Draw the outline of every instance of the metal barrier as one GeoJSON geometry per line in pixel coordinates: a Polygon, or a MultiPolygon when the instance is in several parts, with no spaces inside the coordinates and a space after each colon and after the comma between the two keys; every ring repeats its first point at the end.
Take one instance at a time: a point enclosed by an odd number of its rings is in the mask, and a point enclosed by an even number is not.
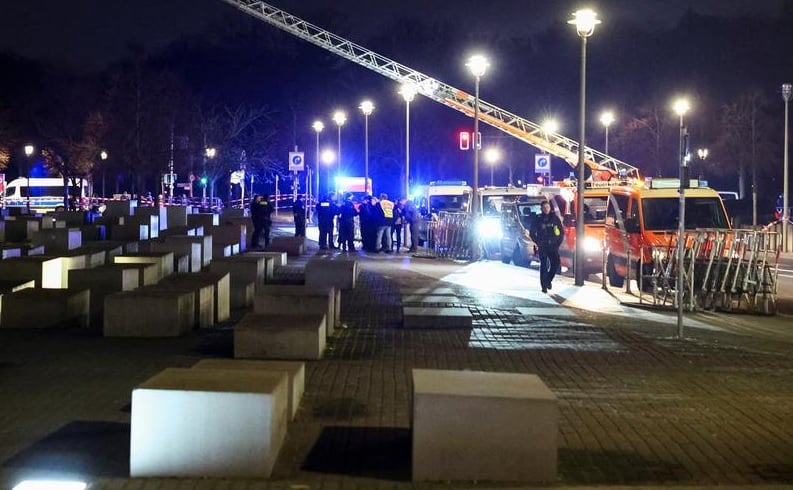
{"type": "Polygon", "coordinates": [[[678,271],[683,273],[683,307],[689,311],[699,309],[774,314],[776,310],[776,302],[780,237],[777,232],[745,229],[703,229],[686,232],[684,240],[684,258],[681,265],[677,259],[677,233],[664,234],[664,245],[652,247],[652,264],[640,264],[641,275],[637,278],[640,284],[640,298],[644,297],[643,291],[651,293],[653,304],[676,306],[678,271]]]}
{"type": "Polygon", "coordinates": [[[437,220],[426,221],[426,233],[422,251],[417,255],[426,257],[457,260],[468,260],[472,257],[471,248],[473,242],[473,222],[468,213],[462,213],[440,212],[437,220]]]}

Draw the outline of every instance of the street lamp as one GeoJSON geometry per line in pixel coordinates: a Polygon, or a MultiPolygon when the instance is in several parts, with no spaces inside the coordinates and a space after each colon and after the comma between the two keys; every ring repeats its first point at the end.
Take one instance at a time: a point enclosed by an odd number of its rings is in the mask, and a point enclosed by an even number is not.
{"type": "Polygon", "coordinates": [[[541,127],[546,134],[546,140],[549,134],[558,132],[560,127],[557,120],[550,118],[552,119],[547,119],[543,122],[541,127]]]}
{"type": "Polygon", "coordinates": [[[312,124],[312,127],[316,133],[316,156],[315,160],[316,172],[316,197],[319,201],[321,192],[320,185],[320,134],[324,128],[324,122],[317,120],[312,124]]]}
{"type": "Polygon", "coordinates": [[[615,121],[615,117],[613,111],[604,111],[600,117],[600,122],[604,125],[605,129],[605,146],[604,153],[608,155],[609,149],[609,128],[611,124],[615,121]]]}
{"type": "Polygon", "coordinates": [[[790,218],[789,213],[789,193],[788,189],[789,181],[789,133],[788,129],[789,119],[788,104],[793,94],[793,86],[789,83],[782,84],[782,94],[785,105],[785,109],[784,114],[785,118],[784,129],[784,159],[783,182],[783,190],[782,231],[783,251],[788,252],[788,227],[790,218]]]}
{"type": "Polygon", "coordinates": [[[578,166],[576,224],[575,269],[575,286],[583,286],[585,277],[584,270],[585,261],[584,252],[584,184],[585,174],[584,170],[585,150],[586,74],[586,58],[587,38],[593,34],[596,25],[600,23],[595,12],[589,9],[582,9],[573,13],[573,19],[567,22],[574,25],[581,40],[580,99],[580,124],[579,133],[578,166]]]}
{"type": "Polygon", "coordinates": [[[325,149],[321,155],[321,161],[326,165],[327,169],[327,178],[328,184],[326,184],[328,194],[331,189],[331,174],[330,167],[336,159],[336,155],[333,150],[329,149],[325,149]]]}
{"type": "MultiPolygon", "coordinates": [[[[341,127],[345,124],[346,120],[346,114],[342,111],[338,110],[333,115],[333,121],[337,124],[338,130],[337,151],[337,155],[336,178],[339,175],[342,158],[341,147],[341,127]]],[[[334,184],[334,190],[337,190],[335,181],[334,184]]]]}
{"type": "Polygon", "coordinates": [[[30,213],[30,176],[30,158],[33,154],[35,150],[34,145],[25,145],[24,150],[26,157],[26,185],[27,189],[26,200],[26,208],[28,213],[30,213]]]}
{"type": "Polygon", "coordinates": [[[684,116],[690,109],[690,105],[687,99],[682,98],[675,101],[673,108],[674,111],[679,117],[679,203],[677,249],[677,259],[678,265],[676,286],[677,318],[678,338],[682,340],[684,337],[683,324],[683,296],[684,278],[683,272],[684,266],[685,234],[685,191],[687,184],[688,176],[686,138],[687,140],[687,130],[684,124],[684,116]]]}
{"type": "Polygon", "coordinates": [[[203,174],[201,177],[201,183],[203,188],[202,199],[202,205],[206,205],[206,198],[208,181],[206,173],[206,165],[208,159],[213,159],[216,155],[216,149],[212,147],[207,147],[205,150],[203,165],[203,174]]]}
{"type": "Polygon", "coordinates": [[[102,150],[100,153],[100,158],[102,162],[102,197],[104,198],[106,197],[105,190],[106,162],[107,158],[108,158],[108,154],[106,151],[102,150]]]}
{"type": "Polygon", "coordinates": [[[697,154],[701,162],[700,171],[698,175],[698,179],[702,179],[704,174],[703,173],[704,168],[705,166],[705,162],[709,155],[709,150],[706,148],[701,148],[697,150],[697,154]]]}
{"type": "Polygon", "coordinates": [[[417,92],[416,86],[411,83],[404,83],[399,92],[405,101],[406,105],[406,141],[405,164],[405,193],[404,195],[406,199],[410,196],[409,188],[410,168],[410,104],[414,99],[417,92]]]}
{"type": "Polygon", "coordinates": [[[501,154],[500,150],[497,148],[488,148],[485,152],[484,156],[486,161],[490,166],[490,186],[493,187],[494,185],[494,168],[497,162],[500,160],[501,154]]]}
{"type": "Polygon", "coordinates": [[[469,69],[475,78],[475,93],[474,116],[474,126],[472,138],[473,142],[474,156],[473,197],[472,211],[475,217],[479,211],[479,198],[478,194],[479,182],[479,153],[481,144],[481,140],[479,136],[479,117],[480,103],[479,94],[480,80],[489,66],[488,60],[483,55],[475,55],[470,57],[466,65],[469,69]]]}
{"type": "Polygon", "coordinates": [[[364,190],[365,194],[369,194],[372,191],[369,187],[369,136],[368,125],[369,117],[373,112],[375,108],[374,104],[370,100],[366,100],[361,103],[359,107],[364,115],[365,117],[365,173],[364,190]]]}

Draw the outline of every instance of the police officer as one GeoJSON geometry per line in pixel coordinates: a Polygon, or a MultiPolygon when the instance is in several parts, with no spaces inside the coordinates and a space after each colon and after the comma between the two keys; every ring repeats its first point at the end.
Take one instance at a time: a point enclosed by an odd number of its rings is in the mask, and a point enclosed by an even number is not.
{"type": "Polygon", "coordinates": [[[530,235],[538,249],[538,254],[540,261],[540,278],[542,291],[543,293],[552,288],[552,281],[560,265],[559,248],[564,238],[563,227],[560,219],[555,213],[551,213],[551,205],[546,199],[541,202],[541,213],[535,217],[531,225],[530,235]]]}
{"type": "Polygon", "coordinates": [[[300,195],[297,199],[293,206],[293,211],[295,231],[295,237],[305,237],[306,233],[306,209],[304,196],[300,195]]]}
{"type": "Polygon", "coordinates": [[[335,194],[331,192],[318,202],[316,206],[316,210],[319,232],[319,250],[327,250],[330,242],[332,246],[333,228],[333,220],[336,215],[335,194]]]}
{"type": "Polygon", "coordinates": [[[251,248],[260,248],[260,240],[263,233],[264,236],[264,247],[268,247],[270,240],[271,218],[273,210],[272,204],[261,195],[256,194],[250,204],[251,217],[254,225],[251,243],[251,248]]]}
{"type": "Polygon", "coordinates": [[[352,201],[353,195],[349,193],[344,196],[344,200],[339,209],[339,245],[343,252],[351,251],[355,251],[354,240],[354,218],[358,215],[358,211],[352,201]]]}

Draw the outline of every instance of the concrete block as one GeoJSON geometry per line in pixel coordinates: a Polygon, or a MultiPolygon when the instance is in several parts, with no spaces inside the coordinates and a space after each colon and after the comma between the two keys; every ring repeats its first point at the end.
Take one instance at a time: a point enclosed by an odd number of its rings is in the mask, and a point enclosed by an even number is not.
{"type": "Polygon", "coordinates": [[[273,267],[287,266],[287,252],[265,251],[249,251],[245,253],[255,256],[260,256],[271,257],[273,260],[273,267]]]}
{"type": "Polygon", "coordinates": [[[69,270],[69,288],[76,290],[90,290],[90,315],[89,326],[101,325],[104,314],[104,301],[106,296],[113,293],[134,290],[140,287],[140,272],[136,269],[120,264],[115,265],[106,265],[90,269],[69,270]]]}
{"type": "MultiPolygon", "coordinates": [[[[132,216],[127,216],[120,218],[120,224],[127,226],[134,226],[132,227],[143,225],[148,228],[148,238],[153,239],[159,237],[159,219],[158,215],[136,215],[132,216]]],[[[113,237],[114,241],[119,238],[113,237]]]]}
{"type": "Polygon", "coordinates": [[[114,224],[109,226],[109,233],[111,240],[118,241],[130,242],[134,241],[147,240],[150,238],[149,231],[149,226],[144,224],[114,224]]]}
{"type": "Polygon", "coordinates": [[[343,290],[353,289],[356,285],[359,272],[357,261],[348,259],[327,257],[325,258],[317,258],[309,260],[305,267],[306,281],[306,286],[333,286],[343,290]]]}
{"type": "Polygon", "coordinates": [[[104,225],[90,224],[88,225],[84,225],[79,228],[82,234],[83,242],[88,241],[105,241],[108,237],[107,227],[104,225]]]}
{"type": "Polygon", "coordinates": [[[237,309],[242,308],[247,308],[252,306],[255,292],[255,283],[242,279],[236,279],[231,275],[230,286],[230,296],[231,308],[237,309]]]}
{"type": "Polygon", "coordinates": [[[413,369],[412,456],[413,481],[490,481],[553,482],[556,477],[558,433],[558,414],[556,397],[536,375],[527,374],[413,369]]]}
{"type": "Polygon", "coordinates": [[[232,245],[213,244],[212,253],[212,257],[214,260],[219,259],[230,257],[233,255],[233,249],[232,245]]]}
{"type": "Polygon", "coordinates": [[[221,213],[221,222],[225,222],[225,220],[239,218],[244,218],[248,216],[248,209],[244,208],[224,208],[221,213]]]}
{"type": "Polygon", "coordinates": [[[168,368],[136,387],[132,393],[130,444],[130,474],[131,478],[152,477],[218,477],[227,478],[242,477],[269,478],[286,435],[288,375],[280,371],[226,370],[168,368]]]}
{"type": "Polygon", "coordinates": [[[124,242],[106,241],[83,241],[83,243],[80,250],[89,253],[96,251],[101,251],[105,252],[105,263],[112,263],[114,257],[123,253],[123,248],[124,242]]]}
{"type": "Polygon", "coordinates": [[[147,206],[143,207],[137,207],[134,211],[134,216],[149,217],[153,216],[157,218],[158,231],[167,229],[168,225],[167,208],[158,206],[147,206]]]}
{"type": "Polygon", "coordinates": [[[149,251],[154,252],[173,252],[175,257],[186,256],[187,262],[187,272],[199,272],[202,268],[202,245],[199,241],[195,241],[195,238],[203,239],[203,237],[182,237],[194,239],[192,241],[186,240],[174,240],[175,237],[170,237],[162,241],[161,239],[151,240],[145,243],[149,251]]]}
{"type": "Polygon", "coordinates": [[[160,238],[163,238],[171,236],[199,236],[203,235],[203,227],[189,227],[185,225],[183,226],[169,226],[169,228],[165,230],[160,230],[160,238]]]}
{"type": "Polygon", "coordinates": [[[190,256],[186,255],[176,254],[174,257],[174,272],[182,274],[190,273],[190,256]]]}
{"type": "Polygon", "coordinates": [[[472,316],[468,308],[450,307],[403,307],[403,327],[407,329],[412,328],[442,329],[461,328],[472,329],[472,316]]]}
{"type": "Polygon", "coordinates": [[[115,256],[113,259],[114,263],[149,263],[158,265],[158,281],[170,275],[174,272],[174,252],[139,252],[137,253],[126,253],[122,255],[115,256]]]}
{"type": "Polygon", "coordinates": [[[25,245],[22,249],[22,257],[29,256],[40,256],[44,255],[44,246],[39,246],[25,245]]]}
{"type": "Polygon", "coordinates": [[[212,213],[196,213],[192,214],[187,214],[187,225],[192,227],[199,226],[203,227],[206,233],[211,227],[219,225],[219,215],[212,213]]]}
{"type": "Polygon", "coordinates": [[[105,297],[103,331],[105,337],[177,337],[189,331],[195,323],[195,315],[194,294],[190,292],[143,288],[133,291],[110,294],[105,297]]]}
{"type": "Polygon", "coordinates": [[[59,257],[37,256],[24,256],[26,257],[11,258],[0,261],[0,276],[5,280],[21,280],[25,281],[34,280],[37,288],[63,289],[65,287],[63,283],[63,260],[59,257]]]}
{"type": "Polygon", "coordinates": [[[189,292],[194,295],[195,319],[194,328],[210,328],[215,324],[214,299],[214,285],[210,283],[200,282],[189,280],[187,274],[181,274],[170,278],[155,286],[152,286],[146,289],[157,291],[155,290],[161,290],[185,292],[189,292]]]}
{"type": "Polygon", "coordinates": [[[90,294],[88,290],[45,289],[33,288],[28,288],[0,296],[0,328],[44,328],[67,327],[85,327],[89,326],[90,304],[90,294]]]}
{"type": "Polygon", "coordinates": [[[0,222],[0,242],[25,242],[32,239],[34,233],[41,229],[41,223],[40,219],[36,219],[17,217],[8,217],[0,222]]]}
{"type": "Polygon", "coordinates": [[[6,294],[16,292],[21,290],[35,287],[35,280],[10,280],[0,279],[0,294],[6,294]]]}
{"type": "Polygon", "coordinates": [[[187,216],[191,209],[187,207],[181,206],[166,206],[166,210],[168,229],[176,227],[187,227],[187,216]]]}
{"type": "Polygon", "coordinates": [[[0,245],[0,259],[4,259],[16,257],[22,257],[22,248],[19,246],[7,244],[2,244],[4,245],[0,245]]]}
{"type": "Polygon", "coordinates": [[[109,266],[116,266],[121,267],[135,271],[138,276],[139,287],[150,286],[158,284],[160,281],[160,269],[158,265],[154,263],[110,263],[109,266]]]}
{"type": "Polygon", "coordinates": [[[260,287],[267,283],[267,272],[273,270],[267,266],[268,261],[266,257],[248,257],[244,254],[226,258],[213,260],[209,267],[211,272],[231,273],[232,282],[236,281],[241,282],[253,282],[256,288],[260,287]]]}
{"type": "MultiPolygon", "coordinates": [[[[248,245],[252,236],[253,224],[250,217],[228,217],[223,220],[223,224],[226,225],[240,226],[244,227],[244,241],[240,241],[240,253],[248,249],[248,245]]],[[[233,234],[229,239],[229,244],[237,241],[233,234]]],[[[217,243],[219,238],[215,238],[217,243]]],[[[232,229],[231,233],[235,233],[232,229]]]]}
{"type": "Polygon", "coordinates": [[[249,313],[234,327],[234,357],[245,359],[287,359],[316,360],[322,357],[326,343],[326,319],[324,315],[273,315],[249,313]]]}
{"type": "MultiPolygon", "coordinates": [[[[224,322],[229,320],[230,316],[231,298],[231,288],[230,275],[227,273],[216,273],[208,272],[203,272],[186,275],[175,275],[170,277],[163,282],[167,283],[173,281],[187,281],[194,283],[207,284],[213,286],[213,300],[214,322],[215,324],[224,322]]],[[[253,290],[251,286],[248,290],[253,290]]]]}
{"type": "Polygon", "coordinates": [[[270,244],[267,248],[267,251],[286,252],[288,256],[296,257],[302,255],[305,251],[305,237],[273,237],[270,244]]]}
{"type": "Polygon", "coordinates": [[[277,361],[255,360],[209,359],[203,359],[191,367],[194,369],[237,370],[274,371],[286,372],[288,379],[288,404],[287,411],[290,420],[294,420],[296,414],[305,389],[305,363],[297,361],[277,361]]]}
{"type": "Polygon", "coordinates": [[[165,243],[173,243],[180,244],[185,243],[198,244],[200,247],[200,267],[192,272],[198,272],[204,267],[208,267],[212,261],[213,257],[213,237],[210,235],[204,235],[190,236],[186,235],[182,236],[176,235],[165,238],[165,243]]]}
{"type": "Polygon", "coordinates": [[[207,229],[207,234],[213,235],[213,243],[227,245],[237,244],[241,250],[245,250],[247,242],[247,231],[249,228],[243,224],[230,224],[224,221],[223,224],[207,229]]]}
{"type": "Polygon", "coordinates": [[[337,316],[338,312],[336,303],[337,291],[334,287],[314,287],[287,285],[267,285],[261,287],[254,296],[254,313],[263,314],[321,314],[326,315],[327,321],[326,329],[328,337],[334,334],[334,327],[339,325],[337,316]]]}
{"type": "Polygon", "coordinates": [[[46,253],[53,255],[57,253],[73,250],[80,247],[82,242],[82,235],[79,228],[63,228],[59,229],[43,229],[33,234],[33,245],[44,245],[46,253]]]}
{"type": "Polygon", "coordinates": [[[86,211],[52,211],[54,212],[49,212],[44,215],[44,221],[51,220],[60,221],[64,223],[64,227],[71,228],[78,228],[88,223],[86,211]]]}
{"type": "Polygon", "coordinates": [[[138,203],[137,200],[106,200],[105,203],[106,208],[103,213],[103,217],[115,218],[133,215],[138,203]]]}

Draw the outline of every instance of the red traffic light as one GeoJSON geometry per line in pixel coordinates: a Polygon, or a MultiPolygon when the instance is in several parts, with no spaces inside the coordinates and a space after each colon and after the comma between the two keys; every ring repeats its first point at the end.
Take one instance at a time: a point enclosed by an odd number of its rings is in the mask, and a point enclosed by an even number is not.
{"type": "Polygon", "coordinates": [[[460,150],[466,151],[470,149],[471,145],[470,144],[470,133],[466,131],[461,131],[459,134],[459,146],[460,150]]]}

